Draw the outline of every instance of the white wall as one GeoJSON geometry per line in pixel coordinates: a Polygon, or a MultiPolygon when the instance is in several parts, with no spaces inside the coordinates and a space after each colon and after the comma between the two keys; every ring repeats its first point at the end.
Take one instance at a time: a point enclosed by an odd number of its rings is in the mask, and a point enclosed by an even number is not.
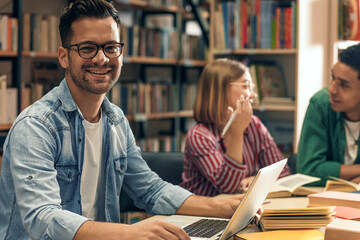
{"type": "MultiPolygon", "coordinates": [[[[328,78],[330,69],[329,70],[330,26],[330,1],[336,1],[334,0],[298,0],[298,20],[298,53],[297,96],[297,109],[295,142],[298,144],[303,121],[309,101],[312,95],[323,87],[325,79],[328,78]]],[[[297,152],[297,146],[295,146],[295,152],[297,152]]]]}

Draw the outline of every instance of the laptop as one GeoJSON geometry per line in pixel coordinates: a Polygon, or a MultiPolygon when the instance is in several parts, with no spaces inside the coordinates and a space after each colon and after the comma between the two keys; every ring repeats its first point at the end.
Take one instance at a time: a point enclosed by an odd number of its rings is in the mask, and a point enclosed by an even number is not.
{"type": "Polygon", "coordinates": [[[236,210],[230,220],[226,219],[179,215],[173,215],[165,218],[164,220],[181,227],[186,231],[192,240],[202,240],[206,239],[215,240],[215,239],[224,240],[229,238],[236,234],[247,226],[252,220],[266,198],[276,180],[279,176],[287,161],[287,159],[282,160],[259,170],[236,210]]]}

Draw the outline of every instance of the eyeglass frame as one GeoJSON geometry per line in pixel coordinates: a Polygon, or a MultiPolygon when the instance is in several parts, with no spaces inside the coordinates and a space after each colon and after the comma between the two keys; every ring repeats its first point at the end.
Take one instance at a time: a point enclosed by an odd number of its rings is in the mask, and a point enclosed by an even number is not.
{"type": "Polygon", "coordinates": [[[252,82],[243,83],[235,82],[230,82],[230,85],[242,86],[246,86],[248,89],[246,90],[250,90],[252,92],[256,91],[255,90],[256,85],[252,82]]]}
{"type": "Polygon", "coordinates": [[[123,48],[125,44],[121,42],[109,42],[101,45],[97,43],[93,42],[84,42],[82,43],[71,44],[63,47],[66,48],[71,48],[75,46],[77,47],[77,51],[79,56],[84,59],[91,59],[97,56],[98,52],[99,52],[99,48],[102,48],[104,54],[107,58],[112,59],[119,58],[123,53],[123,48]],[[84,45],[82,44],[92,44],[96,46],[97,48],[95,55],[93,57],[87,58],[82,57],[80,53],[80,45],[84,45]],[[109,57],[106,52],[104,47],[109,44],[119,44],[121,48],[121,50],[119,56],[115,57],[109,57]]]}

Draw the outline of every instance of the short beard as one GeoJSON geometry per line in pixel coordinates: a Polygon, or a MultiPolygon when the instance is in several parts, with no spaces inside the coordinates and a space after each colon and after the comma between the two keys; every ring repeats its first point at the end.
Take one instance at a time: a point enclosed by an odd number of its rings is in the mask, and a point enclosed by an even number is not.
{"type": "MultiPolygon", "coordinates": [[[[111,80],[106,87],[100,89],[96,88],[86,79],[85,80],[85,76],[81,77],[75,74],[72,70],[71,58],[69,56],[69,65],[68,69],[71,77],[75,85],[84,90],[90,93],[99,95],[107,93],[113,86],[117,81],[119,79],[111,79],[111,80]]],[[[115,68],[110,66],[112,70],[115,68]]],[[[86,67],[82,66],[82,71],[84,67],[85,68],[86,67]]]]}

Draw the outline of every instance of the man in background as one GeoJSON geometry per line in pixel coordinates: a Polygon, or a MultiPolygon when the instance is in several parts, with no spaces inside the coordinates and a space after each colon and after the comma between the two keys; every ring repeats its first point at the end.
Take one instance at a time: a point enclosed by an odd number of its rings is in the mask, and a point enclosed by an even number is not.
{"type": "Polygon", "coordinates": [[[122,66],[122,55],[123,45],[120,41],[120,23],[117,13],[112,4],[104,0],[76,0],[67,7],[60,19],[59,27],[62,44],[58,51],[58,58],[61,65],[66,71],[64,80],[41,99],[22,112],[17,118],[9,132],[4,147],[2,171],[0,179],[0,239],[103,239],[190,239],[183,229],[164,221],[158,221],[150,224],[136,225],[120,224],[119,196],[122,188],[136,201],[137,206],[152,214],[182,214],[227,217],[231,216],[239,203],[240,197],[224,200],[193,195],[185,189],[165,182],[152,172],[142,158],[126,118],[121,110],[109,102],[105,95],[119,78],[122,66]]]}
{"type": "Polygon", "coordinates": [[[332,79],[329,86],[321,90],[312,97],[309,104],[303,124],[298,152],[297,167],[298,172],[322,178],[321,184],[325,185],[328,176],[332,176],[342,178],[360,184],[359,136],[360,130],[360,45],[354,45],[342,51],[339,55],[339,59],[333,67],[331,74],[332,79]]]}

